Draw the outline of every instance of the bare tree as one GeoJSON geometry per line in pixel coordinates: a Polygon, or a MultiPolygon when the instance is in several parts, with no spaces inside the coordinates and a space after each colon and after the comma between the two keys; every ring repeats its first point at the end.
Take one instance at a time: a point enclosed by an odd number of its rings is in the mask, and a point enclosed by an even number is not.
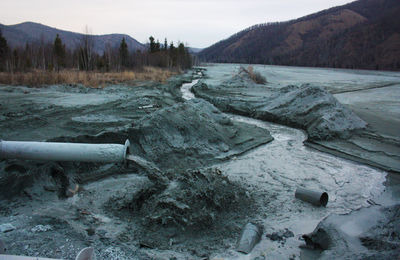
{"type": "Polygon", "coordinates": [[[80,46],[79,58],[79,68],[88,71],[93,69],[93,57],[94,41],[93,36],[91,33],[91,31],[87,25],[86,24],[85,31],[85,32],[82,38],[80,46]]]}
{"type": "Polygon", "coordinates": [[[41,34],[40,39],[40,48],[39,50],[40,54],[39,52],[40,57],[42,70],[46,70],[46,66],[45,51],[45,41],[44,36],[45,35],[41,34]]]}

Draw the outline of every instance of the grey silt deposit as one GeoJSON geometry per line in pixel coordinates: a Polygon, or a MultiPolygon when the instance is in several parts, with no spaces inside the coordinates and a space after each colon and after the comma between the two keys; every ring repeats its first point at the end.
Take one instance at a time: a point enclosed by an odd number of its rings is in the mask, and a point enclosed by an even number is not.
{"type": "MultiPolygon", "coordinates": [[[[127,138],[131,143],[127,163],[44,162],[9,159],[0,161],[0,222],[15,227],[1,235],[10,254],[72,259],[83,247],[93,247],[98,259],[166,259],[241,258],[244,254],[236,251],[237,242],[245,223],[254,222],[261,226],[260,240],[248,254],[248,258],[298,258],[305,253],[303,235],[311,233],[329,214],[343,216],[343,223],[352,223],[344,219],[361,209],[359,218],[370,224],[364,208],[373,205],[377,221],[384,216],[387,221],[373,223],[358,233],[341,234],[332,229],[324,229],[333,242],[322,250],[320,246],[313,246],[320,257],[329,258],[342,252],[346,256],[389,256],[396,252],[396,222],[390,221],[396,214],[397,195],[391,196],[392,205],[387,205],[376,199],[387,188],[388,196],[396,185],[384,186],[385,172],[314,150],[303,146],[304,140],[347,140],[367,128],[363,120],[337,101],[329,92],[329,88],[315,87],[316,81],[309,85],[284,87],[295,82],[275,87],[281,68],[277,66],[275,76],[266,72],[267,85],[254,84],[245,74],[235,75],[228,70],[230,65],[215,65],[171,80],[166,84],[145,83],[141,86],[112,86],[97,90],[68,86],[57,86],[41,89],[2,86],[0,91],[11,94],[16,104],[2,102],[2,139],[100,144],[123,144],[127,138]],[[296,199],[294,193],[297,186],[326,191],[330,195],[327,207],[317,207],[296,199]],[[199,77],[199,73],[206,75],[193,87],[198,97],[180,94],[182,83],[191,81],[192,76],[199,77]],[[222,113],[220,109],[231,112],[300,127],[304,131],[251,118],[222,113]],[[348,249],[346,236],[361,243],[364,251],[348,249]],[[206,83],[209,103],[200,97],[196,90],[206,83]],[[274,96],[277,106],[265,102],[274,96]],[[58,104],[48,105],[54,97],[58,104]],[[386,233],[391,235],[389,240],[385,240],[386,233]],[[222,87],[227,93],[222,97],[222,87]],[[207,82],[214,82],[218,89],[207,82]],[[379,248],[387,248],[387,254],[379,248]],[[382,246],[374,248],[375,242],[382,246]]],[[[310,234],[310,238],[315,245],[321,243],[310,234]]],[[[290,81],[291,77],[285,77],[281,82],[290,81]]],[[[190,92],[190,86],[183,91],[190,92]]]]}

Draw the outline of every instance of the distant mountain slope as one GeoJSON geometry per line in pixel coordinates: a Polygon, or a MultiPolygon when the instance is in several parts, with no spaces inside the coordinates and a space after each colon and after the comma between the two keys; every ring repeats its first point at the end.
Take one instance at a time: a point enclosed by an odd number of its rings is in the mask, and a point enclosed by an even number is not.
{"type": "MultiPolygon", "coordinates": [[[[0,24],[0,28],[4,37],[6,38],[9,45],[14,47],[21,46],[25,46],[26,43],[39,42],[43,39],[44,43],[53,42],[57,34],[59,35],[65,45],[69,48],[75,48],[81,41],[83,34],[61,30],[40,24],[31,22],[23,23],[9,26],[0,24]]],[[[122,34],[110,34],[106,35],[93,35],[94,43],[94,51],[102,55],[102,53],[108,43],[112,47],[119,46],[123,37],[125,37],[129,50],[132,51],[145,48],[145,46],[133,38],[128,35],[122,34]]]]}
{"type": "Polygon", "coordinates": [[[189,52],[192,53],[198,53],[204,49],[202,48],[197,48],[189,47],[189,52]]]}
{"type": "Polygon", "coordinates": [[[400,0],[360,0],[346,5],[332,8],[294,20],[286,22],[257,25],[244,30],[203,50],[199,54],[199,58],[204,61],[272,64],[287,65],[333,67],[376,69],[400,69],[400,0]]]}

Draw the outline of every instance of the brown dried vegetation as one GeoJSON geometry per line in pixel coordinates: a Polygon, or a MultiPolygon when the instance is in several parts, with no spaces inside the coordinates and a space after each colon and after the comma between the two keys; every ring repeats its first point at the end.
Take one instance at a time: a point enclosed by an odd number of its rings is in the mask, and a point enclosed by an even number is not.
{"type": "Polygon", "coordinates": [[[34,70],[29,72],[16,72],[12,73],[4,72],[0,72],[0,84],[11,85],[22,85],[34,87],[47,86],[45,85],[68,84],[80,84],[89,87],[103,87],[107,85],[118,84],[128,84],[133,85],[138,81],[145,81],[164,82],[173,75],[177,74],[177,71],[152,67],[145,67],[141,70],[135,71],[107,72],[81,71],[75,70],[63,70],[59,72],[38,70],[34,70]]]}

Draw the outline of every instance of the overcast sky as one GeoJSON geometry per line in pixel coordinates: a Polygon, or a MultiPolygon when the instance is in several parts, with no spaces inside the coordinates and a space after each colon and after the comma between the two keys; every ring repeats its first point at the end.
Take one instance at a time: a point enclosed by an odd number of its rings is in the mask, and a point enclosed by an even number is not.
{"type": "Polygon", "coordinates": [[[147,42],[150,35],[162,42],[166,36],[169,41],[180,41],[188,44],[192,47],[206,47],[252,25],[267,22],[284,21],[296,18],[328,8],[352,2],[348,0],[95,0],[69,0],[65,1],[49,0],[1,0],[0,7],[0,22],[7,25],[30,21],[36,22],[60,29],[83,33],[86,25],[90,28],[93,34],[124,33],[129,35],[143,43],[147,42]]]}

